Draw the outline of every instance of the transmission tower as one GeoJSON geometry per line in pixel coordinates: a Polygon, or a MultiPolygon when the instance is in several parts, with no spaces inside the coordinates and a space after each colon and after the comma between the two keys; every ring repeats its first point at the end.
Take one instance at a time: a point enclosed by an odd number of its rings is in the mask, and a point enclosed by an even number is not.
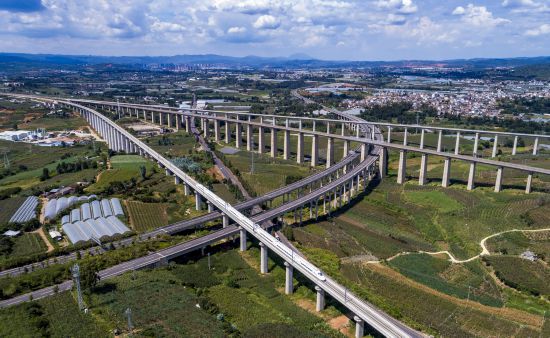
{"type": "Polygon", "coordinates": [[[4,168],[6,168],[6,169],[10,167],[10,161],[9,163],[8,153],[10,152],[9,148],[0,148],[0,153],[2,153],[3,154],[4,168]]]}
{"type": "Polygon", "coordinates": [[[72,269],[73,278],[77,289],[77,298],[80,311],[85,309],[85,305],[83,301],[81,289],[80,280],[80,269],[78,263],[75,263],[72,269]]]}
{"type": "Polygon", "coordinates": [[[125,313],[127,317],[128,326],[128,330],[131,332],[133,329],[134,328],[133,325],[131,318],[131,309],[129,308],[127,308],[125,312],[125,313]]]}

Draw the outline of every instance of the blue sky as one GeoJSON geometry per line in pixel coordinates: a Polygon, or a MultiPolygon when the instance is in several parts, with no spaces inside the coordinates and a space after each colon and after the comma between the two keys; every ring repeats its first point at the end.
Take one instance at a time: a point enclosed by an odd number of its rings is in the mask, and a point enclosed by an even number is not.
{"type": "Polygon", "coordinates": [[[321,59],[375,60],[473,58],[478,57],[505,57],[550,55],[550,0],[353,0],[112,0],[0,0],[0,52],[112,55],[163,55],[212,53],[239,56],[251,55],[280,56],[302,53],[321,59]]]}

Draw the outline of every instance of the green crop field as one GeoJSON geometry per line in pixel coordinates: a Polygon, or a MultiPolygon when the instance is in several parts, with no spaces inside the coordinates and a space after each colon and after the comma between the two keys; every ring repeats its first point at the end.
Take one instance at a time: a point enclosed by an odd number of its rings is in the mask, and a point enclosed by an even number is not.
{"type": "Polygon", "coordinates": [[[481,263],[479,261],[475,261],[463,264],[454,264],[450,263],[445,255],[443,259],[424,254],[413,254],[398,257],[389,262],[389,265],[404,275],[435,290],[460,298],[474,300],[486,305],[501,307],[503,305],[501,292],[493,280],[488,275],[481,263]]]}
{"type": "Polygon", "coordinates": [[[519,290],[529,292],[535,295],[550,295],[550,270],[545,263],[538,261],[533,262],[528,260],[517,257],[505,256],[489,256],[484,258],[494,269],[497,276],[508,285],[519,290]]]}
{"type": "Polygon", "coordinates": [[[550,231],[544,231],[542,232],[516,232],[506,233],[492,238],[487,241],[487,246],[490,252],[495,253],[500,253],[508,255],[519,255],[528,250],[533,252],[542,259],[547,262],[550,261],[550,231]]]}
{"type": "Polygon", "coordinates": [[[0,200],[0,224],[3,224],[8,222],[13,215],[24,202],[27,199],[24,197],[16,197],[14,198],[9,198],[4,200],[0,200]]]}
{"type": "Polygon", "coordinates": [[[189,155],[191,151],[195,150],[196,144],[194,136],[185,132],[183,129],[177,132],[159,136],[150,137],[145,139],[144,141],[147,145],[151,147],[161,154],[165,155],[169,155],[169,157],[181,157],[189,155]]]}
{"type": "Polygon", "coordinates": [[[26,123],[21,123],[18,125],[19,129],[34,130],[40,128],[44,128],[48,131],[56,131],[71,130],[78,129],[82,127],[88,126],[88,123],[82,118],[78,116],[74,116],[66,118],[54,117],[42,117],[38,118],[26,123]]]}
{"type": "Polygon", "coordinates": [[[126,201],[127,208],[131,226],[136,232],[142,232],[166,225],[168,224],[167,205],[166,203],[145,203],[137,201],[126,201]]]}
{"type": "Polygon", "coordinates": [[[0,320],[3,324],[0,327],[0,336],[5,337],[45,337],[49,336],[54,337],[105,337],[109,336],[108,328],[101,322],[95,320],[95,316],[90,314],[85,314],[79,310],[72,293],[65,292],[30,303],[8,308],[0,309],[0,320]]]}
{"type": "Polygon", "coordinates": [[[426,288],[413,284],[404,277],[386,267],[364,264],[344,264],[341,268],[342,274],[352,283],[359,294],[382,308],[390,314],[415,326],[419,325],[436,331],[437,335],[452,337],[488,336],[495,337],[540,337],[543,323],[542,317],[510,309],[506,310],[479,305],[473,306],[467,301],[443,296],[426,288]]]}
{"type": "Polygon", "coordinates": [[[14,246],[12,250],[11,257],[22,257],[30,255],[37,253],[41,253],[46,251],[47,247],[42,239],[39,234],[35,233],[26,233],[14,239],[14,246]]]}

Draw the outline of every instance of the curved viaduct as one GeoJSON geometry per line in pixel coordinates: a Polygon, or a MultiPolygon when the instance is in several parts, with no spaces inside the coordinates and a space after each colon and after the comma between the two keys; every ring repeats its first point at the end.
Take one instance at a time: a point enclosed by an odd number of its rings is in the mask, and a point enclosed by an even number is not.
{"type": "MultiPolygon", "coordinates": [[[[224,225],[232,221],[238,226],[228,226],[218,232],[197,239],[198,243],[185,243],[142,258],[142,262],[130,262],[102,271],[103,278],[124,272],[130,267],[149,265],[153,262],[162,262],[194,249],[199,245],[204,246],[226,237],[239,233],[241,240],[241,250],[246,249],[246,237],[247,233],[257,238],[261,247],[261,273],[267,273],[267,254],[269,249],[283,259],[287,270],[286,289],[287,293],[292,292],[292,275],[295,268],[317,285],[317,310],[324,308],[324,296],[326,292],[355,314],[356,328],[356,336],[363,336],[364,321],[383,334],[390,337],[414,337],[422,335],[384,313],[372,305],[360,299],[336,282],[328,277],[319,278],[317,270],[312,264],[299,257],[290,249],[267,233],[261,230],[257,223],[272,219],[278,216],[297,209],[309,203],[311,215],[314,202],[316,217],[321,199],[326,211],[326,204],[336,207],[366,186],[367,181],[373,173],[377,157],[378,147],[371,147],[367,144],[361,144],[361,161],[355,165],[354,161],[358,154],[347,156],[347,151],[341,164],[332,165],[333,160],[328,156],[326,170],[305,180],[307,185],[329,175],[329,184],[324,184],[320,181],[321,188],[274,209],[250,219],[189,176],[125,130],[98,112],[79,104],[65,100],[41,97],[19,95],[21,97],[65,105],[77,110],[107,141],[112,149],[137,153],[155,160],[161,167],[166,169],[166,173],[175,177],[176,183],[183,183],[187,192],[194,191],[196,198],[196,208],[202,208],[202,199],[206,200],[210,210],[218,209],[224,219],[224,225]],[[367,151],[369,147],[373,150],[373,155],[367,157],[367,151]],[[330,177],[336,172],[336,180],[330,177]]],[[[186,126],[195,118],[199,118],[204,127],[207,122],[201,114],[190,114],[186,126]]],[[[364,130],[374,135],[369,128],[349,125],[360,136],[360,130],[364,130]]],[[[49,295],[53,291],[46,288],[37,292],[37,297],[49,295]]],[[[285,131],[285,149],[289,149],[290,128],[285,131]]],[[[276,141],[276,128],[271,128],[272,144],[276,141]]],[[[15,298],[1,304],[5,306],[18,302],[15,298]]],[[[70,287],[70,282],[66,282],[63,287],[70,287]]],[[[253,124],[249,122],[247,129],[252,128],[253,124]]],[[[276,157],[276,147],[271,154],[276,157]]],[[[207,135],[209,128],[202,128],[207,135]]],[[[312,156],[312,160],[316,165],[316,159],[312,156]]],[[[349,142],[345,149],[349,151],[349,142]]],[[[261,129],[263,121],[258,125],[261,129]]],[[[299,184],[304,187],[304,181],[299,184]]]]}

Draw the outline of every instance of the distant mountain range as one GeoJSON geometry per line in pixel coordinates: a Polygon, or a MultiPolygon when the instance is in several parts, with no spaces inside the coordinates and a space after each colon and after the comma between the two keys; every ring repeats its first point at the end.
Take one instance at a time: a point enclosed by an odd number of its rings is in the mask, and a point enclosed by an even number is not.
{"type": "Polygon", "coordinates": [[[413,60],[391,61],[349,61],[343,60],[339,61],[319,60],[303,54],[295,54],[288,57],[265,57],[255,56],[235,57],[212,54],[196,55],[152,56],[108,56],[74,55],[36,54],[8,53],[0,53],[0,64],[35,66],[75,66],[108,64],[129,65],[177,64],[196,65],[205,64],[216,65],[223,65],[231,67],[250,67],[254,68],[273,67],[302,68],[356,67],[369,67],[374,68],[388,66],[400,67],[411,66],[424,66],[443,65],[451,67],[486,68],[499,67],[514,67],[541,64],[550,64],[550,56],[509,58],[486,58],[443,60],[413,60]]]}

